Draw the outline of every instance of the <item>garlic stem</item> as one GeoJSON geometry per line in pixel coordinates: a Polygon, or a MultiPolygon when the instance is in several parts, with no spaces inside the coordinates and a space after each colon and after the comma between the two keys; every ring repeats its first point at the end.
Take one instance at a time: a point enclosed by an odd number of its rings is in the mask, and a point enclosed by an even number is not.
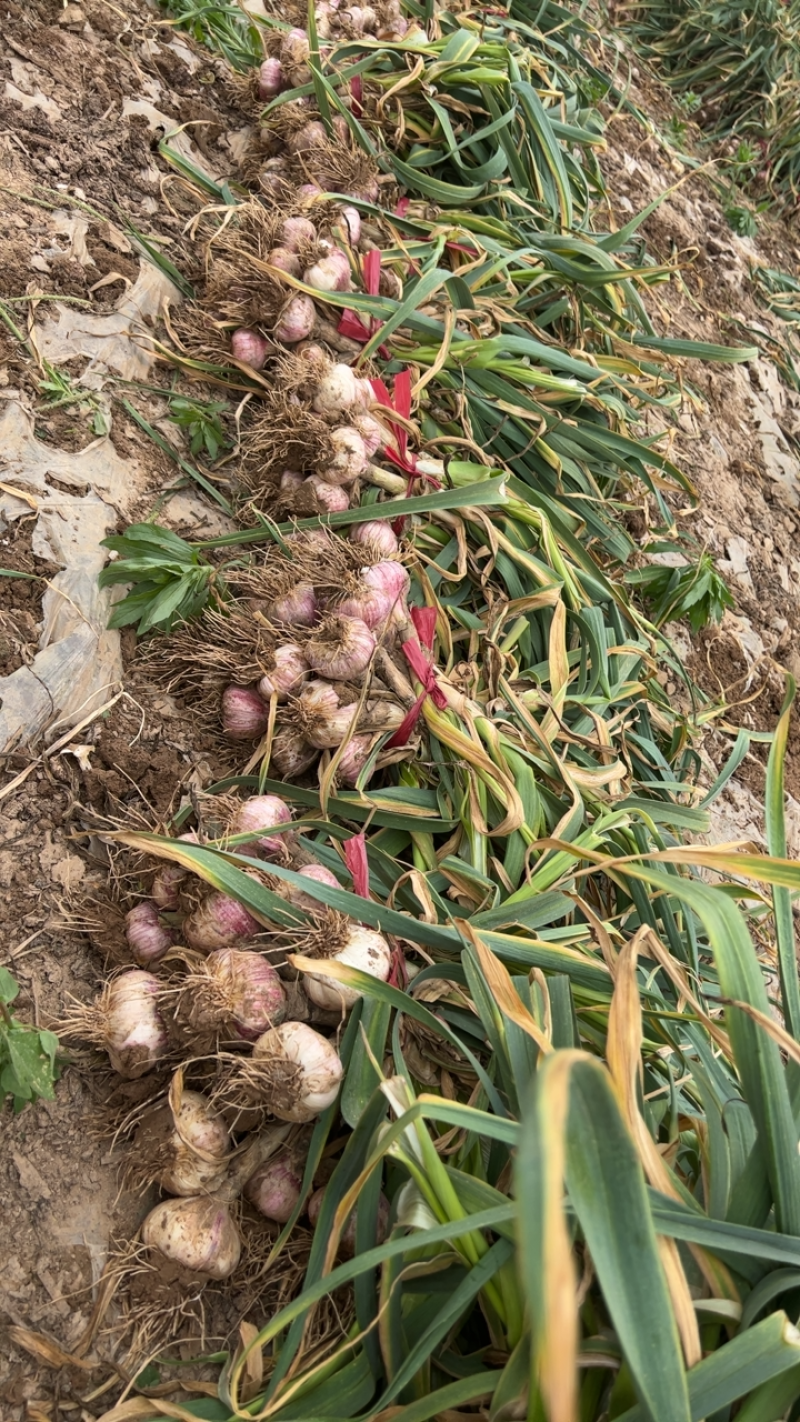
{"type": "Polygon", "coordinates": [[[292,1130],[290,1123],[278,1126],[271,1125],[265,1130],[246,1140],[241,1153],[234,1161],[224,1182],[213,1195],[214,1199],[227,1203],[234,1201],[241,1193],[246,1183],[260,1166],[275,1153],[286,1140],[292,1130]]]}
{"type": "Polygon", "coordinates": [[[360,477],[367,482],[383,489],[387,492],[399,495],[406,495],[408,479],[369,463],[362,472],[360,477]]]}

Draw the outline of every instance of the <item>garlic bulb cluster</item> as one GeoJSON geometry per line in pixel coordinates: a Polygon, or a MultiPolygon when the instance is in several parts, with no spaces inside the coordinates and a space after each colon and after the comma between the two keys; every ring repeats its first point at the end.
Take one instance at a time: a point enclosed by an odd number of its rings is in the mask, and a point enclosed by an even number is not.
{"type": "MultiPolygon", "coordinates": [[[[344,943],[329,955],[329,961],[337,962],[356,969],[381,981],[386,981],[391,971],[392,955],[389,945],[381,933],[350,922],[344,943]]],[[[323,960],[319,970],[307,971],[303,978],[303,986],[310,1000],[324,1011],[345,1013],[361,996],[359,991],[325,973],[323,960]]]]}
{"type": "MultiPolygon", "coordinates": [[[[138,1144],[149,1178],[165,1194],[141,1225],[141,1241],[155,1261],[205,1280],[227,1280],[239,1267],[247,1229],[261,1229],[262,1242],[302,1211],[313,1182],[301,1144],[322,1112],[334,1114],[345,1071],[337,1047],[343,1019],[362,994],[335,974],[352,969],[377,983],[393,979],[393,947],[385,935],[330,908],[350,880],[309,859],[326,828],[306,790],[316,775],[327,791],[360,787],[397,758],[424,671],[407,644],[424,622],[409,613],[413,542],[402,542],[403,509],[384,502],[354,514],[369,483],[373,494],[414,492],[415,469],[434,472],[434,462],[403,460],[411,386],[408,371],[388,398],[378,363],[402,349],[354,293],[383,294],[385,310],[402,298],[410,261],[401,248],[377,252],[380,229],[373,212],[381,193],[375,162],[354,148],[346,111],[321,118],[312,95],[312,48],[305,28],[266,31],[265,55],[249,90],[260,106],[256,200],[239,204],[217,234],[218,284],[206,287],[216,330],[224,330],[238,385],[261,399],[262,440],[242,457],[237,474],[255,509],[282,525],[282,540],[224,569],[231,597],[215,611],[220,625],[189,676],[236,752],[240,779],[229,778],[212,811],[208,795],[193,799],[199,829],[181,837],[210,850],[145,872],[124,918],[131,968],[111,980],[93,1009],[79,1013],[82,1036],[105,1047],[115,1072],[130,1080],[152,1073],[154,1107],[145,1112],[138,1144]],[[235,865],[265,892],[238,896],[235,865]],[[312,513],[320,526],[306,533],[302,522],[312,513]],[[165,1080],[179,1062],[165,1106],[165,1080]]],[[[392,0],[377,8],[317,0],[315,25],[320,43],[396,40],[415,33],[392,0]]],[[[347,88],[344,108],[371,121],[373,94],[361,95],[360,79],[347,88]]],[[[354,1210],[340,1240],[339,1257],[353,1257],[357,1220],[354,1210]]],[[[308,1222],[317,1228],[325,1187],[308,1199],[308,1222]]],[[[390,1206],[381,1196],[375,1237],[386,1235],[390,1206]]]]}
{"type": "Polygon", "coordinates": [[[154,899],[141,901],[126,914],[125,933],[134,960],[143,967],[148,967],[159,962],[173,945],[174,939],[173,931],[164,924],[159,913],[159,907],[154,899]]]}
{"type": "Polygon", "coordinates": [[[244,1188],[244,1197],[266,1218],[280,1224],[287,1223],[299,1203],[302,1185],[302,1167],[292,1151],[286,1150],[266,1162],[250,1177],[244,1188]]]}
{"type": "Polygon", "coordinates": [[[136,1137],[136,1160],[148,1164],[162,1189],[170,1194],[188,1197],[217,1189],[225,1179],[232,1144],[230,1135],[223,1120],[211,1107],[207,1097],[201,1093],[183,1089],[182,1073],[178,1071],[172,1081],[169,1104],[145,1116],[136,1137]]]}
{"type": "Polygon", "coordinates": [[[280,1120],[299,1123],[311,1121],[336,1100],[343,1074],[342,1062],[332,1043],[305,1023],[292,1021],[268,1031],[254,1043],[252,1058],[262,1078],[264,1105],[280,1120]]]}
{"type": "Polygon", "coordinates": [[[286,836],[269,833],[280,826],[288,825],[292,818],[292,811],[284,800],[275,795],[252,796],[241,802],[231,818],[228,828],[229,834],[237,836],[246,835],[250,836],[249,840],[237,846],[237,852],[244,852],[252,847],[262,858],[277,859],[285,856],[286,836]]]}
{"type": "Polygon", "coordinates": [[[260,930],[260,924],[238,901],[225,894],[215,891],[208,895],[184,921],[182,927],[183,940],[190,947],[202,953],[209,953],[222,948],[231,947],[253,938],[260,930]]]}
{"type": "Polygon", "coordinates": [[[282,1021],[287,1013],[286,997],[278,972],[262,955],[254,951],[223,948],[209,954],[197,971],[189,974],[179,992],[176,1017],[201,1033],[216,1032],[254,1042],[265,1032],[282,1021]]]}
{"type": "MultiPolygon", "coordinates": [[[[270,650],[256,652],[266,671],[254,686],[228,686],[222,697],[222,727],[230,741],[259,741],[269,754],[271,774],[292,782],[307,773],[324,751],[341,752],[335,771],[342,785],[365,784],[374,769],[373,752],[381,736],[389,736],[403,724],[409,703],[399,701],[396,687],[403,674],[376,681],[376,651],[393,649],[400,656],[400,645],[409,635],[410,574],[398,556],[398,540],[387,523],[376,520],[355,527],[349,540],[340,544],[347,554],[337,553],[330,534],[321,530],[305,535],[295,572],[288,559],[276,562],[259,605],[260,626],[267,629],[270,650]],[[359,688],[367,677],[378,694],[363,705],[359,688]]],[[[270,843],[253,835],[253,846],[237,845],[237,851],[270,858],[291,842],[286,832],[270,843]]],[[[330,495],[330,508],[348,502],[345,490],[315,474],[302,481],[330,495]]],[[[230,825],[230,833],[240,836],[251,827],[247,818],[230,825]]],[[[284,470],[280,482],[287,486],[302,478],[293,470],[284,470]]]]}
{"type": "Polygon", "coordinates": [[[144,1075],[164,1060],[169,1050],[169,1040],[158,1002],[161,986],[158,978],[143,970],[130,970],[119,974],[106,985],[93,1007],[75,1015],[81,1036],[106,1048],[113,1069],[122,1077],[132,1080],[144,1075]]]}
{"type": "Polygon", "coordinates": [[[234,1272],[241,1258],[241,1239],[228,1203],[204,1196],[164,1199],[149,1214],[141,1227],[141,1237],[144,1244],[183,1269],[217,1280],[225,1280],[234,1272]]]}

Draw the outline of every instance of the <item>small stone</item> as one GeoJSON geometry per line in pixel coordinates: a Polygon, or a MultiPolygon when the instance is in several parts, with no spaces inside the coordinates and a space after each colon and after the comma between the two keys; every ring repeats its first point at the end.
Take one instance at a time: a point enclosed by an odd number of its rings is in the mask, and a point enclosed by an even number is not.
{"type": "Polygon", "coordinates": [[[21,1185],[32,1200],[51,1200],[51,1192],[49,1187],[33,1164],[19,1153],[11,1151],[12,1159],[19,1175],[21,1185]]]}
{"type": "Polygon", "coordinates": [[[58,24],[63,27],[69,29],[83,29],[86,22],[86,18],[83,11],[77,3],[69,3],[64,8],[58,18],[58,24]]]}

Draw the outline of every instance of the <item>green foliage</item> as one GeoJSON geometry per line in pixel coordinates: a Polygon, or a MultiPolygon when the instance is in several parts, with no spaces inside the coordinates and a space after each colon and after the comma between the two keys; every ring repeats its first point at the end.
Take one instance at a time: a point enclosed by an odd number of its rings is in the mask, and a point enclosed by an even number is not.
{"type": "Polygon", "coordinates": [[[0,966],[0,1107],[11,1097],[14,1112],[18,1113],[27,1105],[41,1099],[51,1100],[54,1096],[54,1083],[59,1079],[58,1039],[52,1032],[37,1029],[19,1022],[10,1010],[19,993],[19,986],[7,968],[0,966]]]}
{"type": "Polygon", "coordinates": [[[47,409],[52,410],[74,406],[80,415],[91,415],[91,431],[99,437],[108,433],[108,424],[105,412],[98,398],[92,392],[78,386],[67,372],[62,372],[48,362],[44,362],[43,367],[45,374],[38,382],[40,391],[47,409]]]}
{"type": "Polygon", "coordinates": [[[190,444],[190,452],[194,457],[203,452],[213,462],[221,451],[231,447],[220,416],[228,407],[227,401],[205,402],[174,396],[169,401],[170,417],[178,427],[186,431],[190,444]]]}
{"type": "Polygon", "coordinates": [[[654,61],[667,83],[679,94],[686,88],[700,100],[700,121],[704,139],[725,144],[724,166],[730,167],[740,181],[767,188],[782,204],[795,204],[800,190],[800,0],[758,0],[746,6],[732,0],[637,0],[625,11],[625,24],[645,55],[654,61]]]}
{"type": "Polygon", "coordinates": [[[689,116],[693,115],[701,105],[702,101],[700,96],[694,90],[689,90],[676,96],[676,102],[683,113],[689,116]]]}
{"type": "Polygon", "coordinates": [[[120,555],[102,570],[99,580],[101,587],[133,584],[132,588],[113,608],[108,626],[118,628],[136,623],[139,635],[156,627],[168,631],[178,622],[196,616],[207,604],[212,595],[224,600],[226,584],[217,570],[204,555],[168,529],[152,524],[137,524],[128,528],[124,536],[109,536],[101,545],[120,555]]]}
{"type": "Polygon", "coordinates": [[[732,230],[741,236],[754,237],[758,234],[758,223],[752,208],[735,203],[729,203],[724,208],[725,217],[732,230]]]}
{"type": "MultiPolygon", "coordinates": [[[[765,341],[762,333],[758,333],[770,357],[778,367],[787,383],[796,390],[800,390],[800,279],[783,271],[759,265],[754,267],[752,275],[758,296],[765,306],[784,324],[780,339],[765,341]]],[[[787,438],[797,446],[799,441],[787,432],[787,438]]]]}
{"type": "Polygon", "coordinates": [[[688,129],[686,122],[674,114],[669,121],[666,132],[669,141],[676,146],[682,145],[686,140],[688,129]]]}
{"type": "MultiPolygon", "coordinates": [[[[659,626],[671,620],[686,618],[693,632],[697,633],[710,623],[719,623],[726,608],[734,607],[733,599],[710,554],[704,550],[696,563],[685,563],[676,568],[656,563],[625,573],[625,583],[635,589],[646,602],[652,620],[659,626]]],[[[675,544],[658,544],[646,551],[653,553],[676,552],[675,544]]]]}
{"type": "Polygon", "coordinates": [[[199,3],[195,0],[159,0],[159,4],[175,21],[178,28],[187,32],[198,42],[207,44],[222,54],[235,69],[242,70],[260,62],[263,55],[258,26],[253,18],[242,8],[225,0],[215,3],[199,3]]]}
{"type": "Polygon", "coordinates": [[[742,141],[737,146],[732,156],[728,161],[728,166],[741,175],[752,177],[761,157],[760,149],[747,141],[742,141]]]}

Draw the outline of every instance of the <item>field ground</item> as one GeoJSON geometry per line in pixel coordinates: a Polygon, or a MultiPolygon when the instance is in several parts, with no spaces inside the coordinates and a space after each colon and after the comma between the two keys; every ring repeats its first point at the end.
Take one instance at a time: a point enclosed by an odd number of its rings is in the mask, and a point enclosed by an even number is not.
{"type": "MultiPolygon", "coordinates": [[[[70,924],[71,906],[104,870],[102,848],[90,832],[121,807],[152,825],[167,811],[176,783],[185,795],[226,769],[218,746],[187,735],[186,715],[132,663],[133,640],[104,630],[107,603],[93,585],[103,559],[100,538],[153,511],[183,534],[216,531],[226,526],[201,497],[183,487],[163,498],[177,471],[119,403],[127,397],[156,429],[168,412],[164,398],[124,383],[130,379],[160,387],[167,379],[134,338],[166,293],[160,277],[136,255],[130,226],[185,257],[183,229],[197,207],[157,154],[158,138],[179,125],[195,159],[217,177],[231,170],[233,114],[221,64],[169,29],[141,4],[7,0],[0,49],[0,295],[30,347],[0,326],[0,563],[39,580],[0,579],[0,725],[5,746],[5,787],[0,790],[0,907],[7,930],[0,957],[22,984],[21,1007],[41,1025],[58,1018],[69,998],[89,999],[102,970],[97,944],[70,924]],[[47,753],[54,739],[78,720],[79,730],[55,753],[47,753]],[[23,743],[26,725],[37,731],[31,747],[23,743]]],[[[771,729],[784,696],[780,665],[800,676],[800,399],[767,356],[747,367],[684,365],[686,396],[675,432],[673,455],[697,486],[700,510],[679,512],[730,582],[737,609],[694,640],[676,628],[677,643],[699,685],[729,702],[724,724],[771,729]]],[[[147,1203],[124,1192],[115,1155],[96,1128],[99,1087],[77,1062],[66,1070],[55,1100],[1,1123],[0,1410],[4,1418],[95,1417],[107,1403],[72,1369],[71,1411],[52,1412],[53,1372],[25,1339],[27,1329],[50,1336],[71,1353],[91,1322],[94,1284],[116,1242],[131,1235],[147,1203]]],[[[657,289],[650,313],[663,335],[724,343],[753,339],[780,346],[781,322],[760,302],[752,264],[796,271],[800,252],[789,228],[764,217],[756,240],[733,234],[704,174],[687,177],[659,136],[671,112],[669,98],[641,69],[631,97],[653,120],[649,133],[629,116],[613,120],[604,163],[618,226],[672,183],[676,188],[642,228],[650,250],[665,260],[681,257],[681,276],[657,289]]],[[[754,749],[715,808],[714,839],[763,841],[764,763],[754,749]]],[[[800,855],[800,731],[796,719],[787,758],[790,852],[800,855]]],[[[710,727],[704,748],[711,767],[722,743],[710,727]]]]}

